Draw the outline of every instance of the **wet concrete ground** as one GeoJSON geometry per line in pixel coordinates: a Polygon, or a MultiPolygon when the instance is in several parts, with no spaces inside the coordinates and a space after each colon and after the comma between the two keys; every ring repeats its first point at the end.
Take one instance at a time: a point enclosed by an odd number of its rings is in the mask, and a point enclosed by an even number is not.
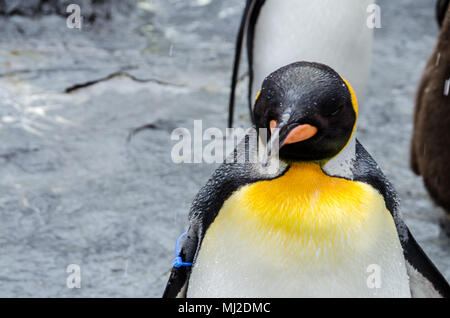
{"type": "MultiPolygon", "coordinates": [[[[170,152],[175,142],[170,139],[170,132],[177,127],[193,128],[193,119],[203,119],[203,127],[225,128],[227,103],[235,37],[243,4],[240,0],[164,0],[129,2],[131,10],[113,6],[111,20],[100,19],[80,30],[66,28],[65,17],[48,15],[33,18],[16,15],[0,18],[0,245],[0,296],[7,297],[159,297],[164,287],[173,256],[173,244],[186,227],[187,215],[192,198],[209,177],[216,166],[206,164],[176,165],[171,161],[170,152]],[[66,288],[66,266],[77,263],[81,268],[81,289],[66,288]],[[130,131],[143,125],[150,127],[128,139],[130,131]]],[[[420,180],[411,173],[408,167],[409,140],[412,127],[413,95],[427,58],[433,48],[437,32],[433,7],[428,0],[378,1],[382,10],[382,29],[376,30],[373,63],[368,99],[361,111],[359,137],[396,187],[402,200],[402,209],[407,223],[425,250],[443,273],[450,280],[450,257],[449,240],[439,228],[438,221],[443,212],[432,204],[420,180]]],[[[246,84],[239,85],[239,125],[247,127],[248,117],[245,102],[246,84]]]]}

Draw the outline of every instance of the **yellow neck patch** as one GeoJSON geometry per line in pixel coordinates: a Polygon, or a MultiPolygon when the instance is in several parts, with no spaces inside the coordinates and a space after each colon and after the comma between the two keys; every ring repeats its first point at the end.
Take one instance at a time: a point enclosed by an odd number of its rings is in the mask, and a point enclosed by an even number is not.
{"type": "Polygon", "coordinates": [[[225,203],[216,220],[211,226],[213,228],[226,219],[234,224],[231,228],[245,228],[248,235],[257,235],[253,231],[257,232],[261,240],[271,240],[282,241],[281,245],[292,252],[302,249],[304,254],[306,249],[313,253],[326,250],[335,252],[335,245],[346,246],[347,250],[357,246],[361,247],[365,245],[365,239],[359,239],[366,235],[370,238],[370,233],[378,229],[378,225],[387,222],[394,226],[393,221],[385,206],[383,198],[375,189],[364,183],[327,176],[316,163],[293,163],[287,172],[277,179],[258,182],[244,187],[232,195],[225,203]],[[379,218],[386,219],[380,223],[379,218]]]}
{"type": "Polygon", "coordinates": [[[240,199],[240,203],[254,213],[251,217],[259,218],[264,223],[291,235],[298,236],[306,233],[312,235],[312,239],[319,240],[335,235],[340,226],[350,230],[360,225],[366,217],[363,206],[369,204],[373,201],[373,193],[364,184],[343,179],[330,177],[324,174],[318,164],[308,163],[294,163],[284,176],[274,180],[259,182],[248,187],[240,199]]]}

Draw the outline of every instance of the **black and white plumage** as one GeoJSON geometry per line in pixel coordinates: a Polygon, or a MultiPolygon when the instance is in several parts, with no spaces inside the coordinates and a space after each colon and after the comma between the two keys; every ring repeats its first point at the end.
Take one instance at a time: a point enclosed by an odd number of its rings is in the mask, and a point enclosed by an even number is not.
{"type": "Polygon", "coordinates": [[[189,216],[189,230],[180,255],[184,261],[194,263],[193,267],[173,268],[163,297],[412,297],[450,297],[450,286],[419,246],[401,218],[396,193],[376,163],[355,137],[357,110],[356,98],[350,86],[329,67],[316,63],[298,62],[279,69],[267,78],[255,106],[255,119],[258,128],[268,128],[275,119],[280,130],[280,159],[273,157],[266,167],[254,159],[263,146],[250,143],[244,147],[245,141],[257,138],[256,131],[250,129],[247,136],[236,149],[238,163],[223,163],[195,198],[189,216]],[[379,289],[370,289],[366,284],[366,266],[378,264],[382,272],[382,283],[379,289]],[[287,140],[296,128],[316,126],[316,132],[307,137],[295,134],[301,141],[284,145],[283,140],[287,140]]]}

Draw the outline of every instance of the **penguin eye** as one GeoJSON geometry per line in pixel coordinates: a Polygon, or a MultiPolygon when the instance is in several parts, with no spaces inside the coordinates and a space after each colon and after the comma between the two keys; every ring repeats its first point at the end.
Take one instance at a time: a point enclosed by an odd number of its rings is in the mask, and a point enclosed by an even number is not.
{"type": "Polygon", "coordinates": [[[337,106],[337,107],[334,105],[327,105],[327,107],[324,107],[322,110],[323,115],[327,117],[332,117],[338,115],[342,109],[343,108],[342,105],[337,106]]]}
{"type": "Polygon", "coordinates": [[[343,107],[338,107],[337,109],[330,114],[328,115],[331,116],[335,116],[339,114],[342,108],[343,107]]]}

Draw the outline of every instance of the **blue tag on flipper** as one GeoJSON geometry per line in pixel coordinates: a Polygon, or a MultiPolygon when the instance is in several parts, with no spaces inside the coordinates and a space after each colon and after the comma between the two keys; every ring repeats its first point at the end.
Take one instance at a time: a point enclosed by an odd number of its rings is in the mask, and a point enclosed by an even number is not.
{"type": "Polygon", "coordinates": [[[186,267],[194,265],[192,264],[194,263],[185,262],[184,263],[180,255],[180,253],[179,246],[182,238],[186,235],[187,235],[187,232],[183,232],[178,238],[176,242],[175,251],[175,257],[173,261],[173,266],[176,268],[178,268],[182,266],[186,266],[186,267]]]}

